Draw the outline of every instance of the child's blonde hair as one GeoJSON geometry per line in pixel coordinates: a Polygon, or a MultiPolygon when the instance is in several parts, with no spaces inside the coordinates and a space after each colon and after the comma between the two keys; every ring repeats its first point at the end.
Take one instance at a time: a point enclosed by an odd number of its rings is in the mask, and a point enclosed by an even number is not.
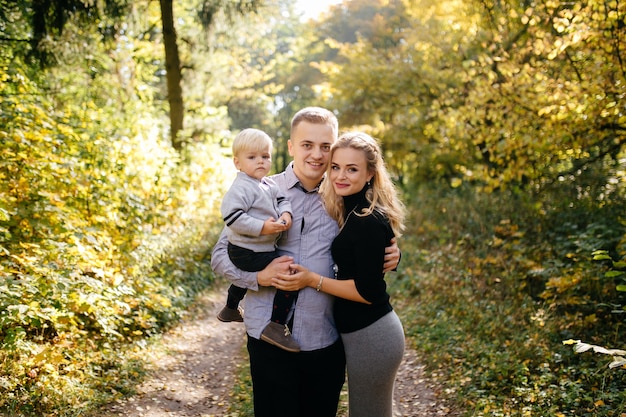
{"type": "Polygon", "coordinates": [[[273,147],[273,142],[271,138],[268,134],[261,130],[253,128],[248,128],[239,132],[234,139],[232,146],[232,152],[235,157],[239,156],[242,152],[249,151],[262,151],[267,150],[271,155],[273,147]]]}

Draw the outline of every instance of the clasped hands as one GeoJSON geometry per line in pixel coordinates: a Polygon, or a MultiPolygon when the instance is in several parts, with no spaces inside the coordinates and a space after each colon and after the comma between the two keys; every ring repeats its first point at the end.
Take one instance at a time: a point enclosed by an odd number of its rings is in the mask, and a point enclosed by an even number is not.
{"type": "MultiPolygon", "coordinates": [[[[257,273],[257,281],[260,286],[273,286],[280,290],[289,291],[296,291],[308,286],[312,287],[316,287],[320,278],[318,274],[311,271],[301,265],[294,263],[294,258],[290,256],[280,256],[272,261],[265,269],[257,273]]],[[[385,262],[383,266],[383,272],[388,272],[394,270],[398,265],[400,258],[400,251],[394,238],[389,246],[385,249],[385,262]]]]}

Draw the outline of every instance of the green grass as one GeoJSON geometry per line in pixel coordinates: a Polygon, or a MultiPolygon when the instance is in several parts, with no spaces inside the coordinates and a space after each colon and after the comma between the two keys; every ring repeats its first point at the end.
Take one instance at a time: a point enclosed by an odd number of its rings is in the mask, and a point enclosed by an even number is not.
{"type": "Polygon", "coordinates": [[[243,345],[241,354],[244,359],[240,366],[238,368],[237,380],[233,388],[232,401],[229,407],[229,412],[233,412],[233,415],[240,417],[254,417],[252,389],[252,383],[250,375],[249,357],[245,344],[243,345]]]}

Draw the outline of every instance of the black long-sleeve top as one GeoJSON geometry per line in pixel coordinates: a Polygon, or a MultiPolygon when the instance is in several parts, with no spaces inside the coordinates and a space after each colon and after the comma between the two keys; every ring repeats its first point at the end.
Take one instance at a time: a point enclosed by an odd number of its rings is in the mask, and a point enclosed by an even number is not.
{"type": "Polygon", "coordinates": [[[337,297],[335,301],[334,316],[337,328],[342,333],[349,333],[366,327],[385,315],[392,310],[384,279],[383,269],[385,249],[389,244],[394,235],[388,220],[384,215],[376,211],[366,216],[356,216],[363,208],[367,208],[369,204],[365,197],[366,186],[361,192],[344,198],[346,222],[341,230],[332,243],[331,252],[337,267],[337,279],[343,280],[354,279],[359,294],[372,304],[356,302],[337,297]]]}

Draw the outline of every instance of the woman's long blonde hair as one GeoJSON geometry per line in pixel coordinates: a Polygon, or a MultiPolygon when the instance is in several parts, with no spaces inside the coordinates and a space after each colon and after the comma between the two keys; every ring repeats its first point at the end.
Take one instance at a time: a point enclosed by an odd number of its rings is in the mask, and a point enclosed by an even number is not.
{"type": "Polygon", "coordinates": [[[343,197],[336,194],[332,183],[328,180],[334,154],[337,149],[350,148],[361,151],[365,154],[368,172],[373,174],[366,197],[370,204],[368,208],[356,215],[367,215],[377,211],[385,215],[389,220],[395,236],[400,237],[405,227],[404,223],[405,217],[405,207],[400,199],[396,188],[391,179],[384,162],[380,146],[374,138],[362,132],[344,132],[331,147],[329,158],[329,163],[326,174],[326,180],[322,182],[320,189],[329,215],[337,221],[341,228],[346,220],[344,212],[345,211],[343,197]]]}

